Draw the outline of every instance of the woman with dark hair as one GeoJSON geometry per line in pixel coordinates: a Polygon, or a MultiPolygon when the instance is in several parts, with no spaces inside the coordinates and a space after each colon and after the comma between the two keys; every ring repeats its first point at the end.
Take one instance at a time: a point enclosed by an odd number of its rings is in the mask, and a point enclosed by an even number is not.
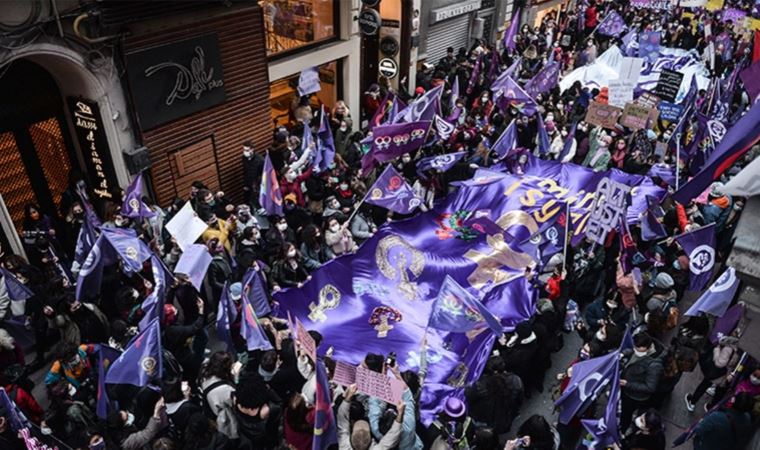
{"type": "Polygon", "coordinates": [[[186,429],[184,433],[185,439],[184,450],[232,450],[236,447],[227,436],[215,429],[209,419],[201,413],[195,413],[190,418],[186,429]]]}
{"type": "Polygon", "coordinates": [[[302,243],[300,248],[301,254],[304,260],[304,265],[309,272],[317,269],[323,264],[331,260],[335,256],[331,250],[324,242],[322,232],[319,227],[313,224],[308,224],[302,231],[301,235],[302,239],[302,243]]]}
{"type": "Polygon", "coordinates": [[[522,382],[518,376],[506,370],[506,366],[502,358],[497,356],[490,358],[486,364],[484,375],[473,385],[465,388],[465,395],[470,411],[470,415],[474,420],[487,424],[495,433],[500,435],[508,432],[523,400],[524,391],[522,382]]]}
{"type": "Polygon", "coordinates": [[[138,430],[134,423],[134,416],[129,412],[124,410],[120,410],[110,413],[107,420],[108,428],[108,435],[113,442],[122,450],[136,450],[141,449],[148,445],[159,432],[169,424],[167,416],[166,407],[163,399],[159,399],[154,408],[154,413],[147,425],[144,429],[138,430]]]}
{"type": "Polygon", "coordinates": [[[312,446],[312,436],[314,429],[315,416],[316,412],[315,408],[307,404],[302,394],[298,393],[291,394],[284,413],[284,434],[285,442],[292,448],[298,450],[311,450],[312,446]]]}
{"type": "Polygon", "coordinates": [[[508,441],[505,450],[520,448],[535,450],[555,450],[559,448],[559,436],[557,432],[546,420],[542,415],[533,415],[526,420],[519,428],[517,432],[518,439],[508,441]]]}
{"type": "Polygon", "coordinates": [[[623,438],[621,445],[622,450],[636,449],[653,450],[665,450],[665,439],[663,422],[660,413],[655,409],[650,409],[634,419],[635,430],[623,438]]]}
{"type": "Polygon", "coordinates": [[[272,272],[273,279],[275,286],[280,288],[289,287],[301,287],[303,283],[310,277],[303,261],[302,257],[291,242],[286,242],[282,247],[278,257],[273,263],[272,272]]]}
{"type": "Polygon", "coordinates": [[[48,216],[43,214],[39,206],[35,204],[29,203],[24,206],[24,217],[22,225],[23,229],[22,234],[23,243],[28,253],[33,248],[38,237],[43,236],[53,240],[56,234],[51,220],[48,216]]]}
{"type": "Polygon", "coordinates": [[[233,357],[229,352],[214,352],[201,368],[199,385],[201,389],[201,397],[205,407],[207,416],[216,419],[216,428],[230,439],[237,439],[237,425],[234,415],[232,397],[235,391],[234,382],[232,373],[233,357]]]}

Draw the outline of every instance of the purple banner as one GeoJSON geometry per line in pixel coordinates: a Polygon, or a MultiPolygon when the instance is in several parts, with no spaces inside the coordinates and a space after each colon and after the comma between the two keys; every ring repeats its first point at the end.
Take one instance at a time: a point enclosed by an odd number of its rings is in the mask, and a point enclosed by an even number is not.
{"type": "Polygon", "coordinates": [[[421,122],[400,123],[375,127],[372,132],[371,141],[371,147],[368,153],[362,158],[362,171],[365,176],[379,163],[383,163],[395,159],[403,154],[416,150],[424,144],[429,129],[431,125],[431,121],[419,121],[421,122]]]}
{"type": "Polygon", "coordinates": [[[716,243],[715,224],[713,223],[688,233],[676,237],[677,242],[680,244],[689,259],[690,279],[689,290],[696,291],[701,291],[711,279],[715,261],[716,253],[715,249],[716,243]]]}
{"type": "Polygon", "coordinates": [[[369,190],[365,202],[382,207],[401,214],[410,214],[420,206],[421,202],[420,198],[416,196],[412,189],[401,175],[394,169],[392,165],[388,165],[369,190]]]}
{"type": "Polygon", "coordinates": [[[641,58],[645,58],[650,64],[654,64],[660,56],[660,42],[661,36],[660,31],[651,31],[649,32],[642,32],[639,37],[639,45],[638,56],[641,58]]]}

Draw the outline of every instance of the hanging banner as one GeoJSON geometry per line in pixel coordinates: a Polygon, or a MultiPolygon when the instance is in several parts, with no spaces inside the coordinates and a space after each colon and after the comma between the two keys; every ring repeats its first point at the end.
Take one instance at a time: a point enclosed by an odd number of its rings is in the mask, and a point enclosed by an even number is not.
{"type": "Polygon", "coordinates": [[[111,191],[113,187],[118,187],[112,158],[103,126],[103,122],[97,102],[82,98],[68,97],[67,101],[76,136],[87,170],[87,174],[93,193],[102,199],[113,199],[111,191]]]}

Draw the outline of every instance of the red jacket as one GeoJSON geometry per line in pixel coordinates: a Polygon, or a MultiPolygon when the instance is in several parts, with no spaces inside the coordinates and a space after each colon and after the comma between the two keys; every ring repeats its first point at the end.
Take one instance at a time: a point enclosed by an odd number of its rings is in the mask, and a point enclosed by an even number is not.
{"type": "Polygon", "coordinates": [[[561,293],[560,285],[561,281],[561,275],[553,275],[547,280],[546,289],[548,296],[549,300],[555,300],[559,298],[561,293]]]}
{"type": "Polygon", "coordinates": [[[29,420],[37,424],[41,422],[44,416],[44,411],[33,396],[19,386],[10,384],[3,387],[10,397],[26,416],[29,420]]]}
{"type": "Polygon", "coordinates": [[[597,11],[595,6],[591,6],[586,9],[585,14],[585,26],[587,29],[596,27],[598,23],[597,15],[597,11]]]}
{"type": "Polygon", "coordinates": [[[303,182],[311,176],[312,172],[312,168],[309,168],[307,171],[297,177],[292,183],[287,181],[283,176],[280,180],[280,187],[283,200],[288,194],[293,193],[296,198],[296,204],[303,207],[305,204],[305,199],[302,191],[301,184],[303,182]]]}

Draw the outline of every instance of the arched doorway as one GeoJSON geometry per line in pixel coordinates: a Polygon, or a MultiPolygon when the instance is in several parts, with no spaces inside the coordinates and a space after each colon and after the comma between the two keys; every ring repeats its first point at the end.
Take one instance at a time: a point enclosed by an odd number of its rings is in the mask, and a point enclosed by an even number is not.
{"type": "Polygon", "coordinates": [[[21,231],[26,204],[38,204],[44,214],[55,220],[61,217],[61,203],[71,171],[80,169],[74,144],[71,140],[65,113],[63,98],[55,81],[49,72],[42,67],[28,60],[20,59],[12,62],[0,79],[0,193],[16,230],[21,231]]]}

